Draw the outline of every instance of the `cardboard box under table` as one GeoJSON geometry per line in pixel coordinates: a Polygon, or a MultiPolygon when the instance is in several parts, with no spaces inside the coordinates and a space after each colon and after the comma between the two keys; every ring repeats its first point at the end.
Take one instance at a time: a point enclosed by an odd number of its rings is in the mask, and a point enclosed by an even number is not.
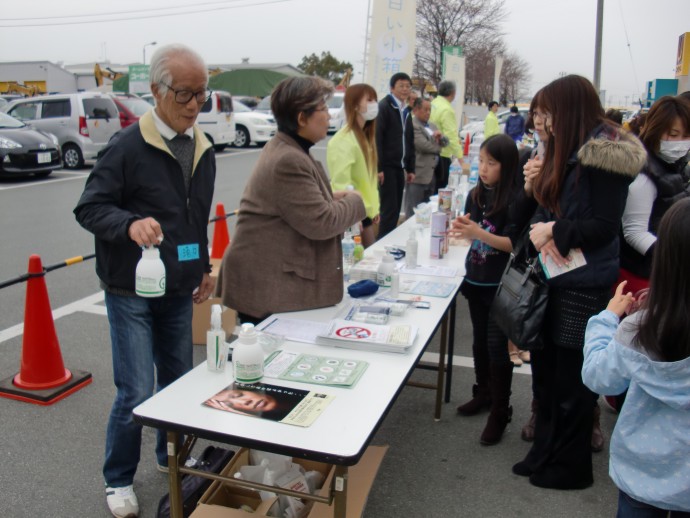
{"type": "MultiPolygon", "coordinates": [[[[206,345],[206,333],[210,329],[211,307],[214,303],[223,305],[220,298],[212,297],[202,303],[193,305],[193,318],[192,323],[193,343],[197,345],[206,345]]],[[[222,326],[226,333],[226,341],[228,341],[236,326],[237,312],[230,308],[224,308],[221,318],[222,320],[222,326]]],[[[212,280],[216,281],[221,262],[221,259],[211,259],[212,270],[211,274],[212,280]]]]}
{"type": "MultiPolygon", "coordinates": [[[[232,486],[216,480],[203,495],[196,510],[192,513],[191,518],[249,518],[253,516],[266,516],[275,499],[262,502],[256,491],[235,485],[239,481],[233,480],[232,486]],[[238,508],[244,504],[255,510],[252,514],[238,508]]],[[[346,482],[346,518],[360,518],[373,482],[388,446],[369,446],[356,465],[349,467],[346,482]]],[[[330,464],[295,458],[294,462],[299,464],[307,471],[319,471],[326,477],[323,485],[317,493],[319,497],[328,498],[329,492],[334,486],[336,491],[344,490],[341,486],[342,481],[334,480],[336,468],[330,464]]],[[[222,471],[220,475],[231,478],[243,466],[249,463],[249,449],[241,448],[222,471]]],[[[310,518],[333,518],[334,508],[325,503],[316,502],[306,516],[310,518]]]]}

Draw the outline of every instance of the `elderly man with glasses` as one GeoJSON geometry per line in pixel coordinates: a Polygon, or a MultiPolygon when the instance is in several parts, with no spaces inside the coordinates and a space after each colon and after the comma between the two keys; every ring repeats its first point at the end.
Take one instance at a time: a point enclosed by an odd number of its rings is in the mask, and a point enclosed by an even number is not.
{"type": "MultiPolygon", "coordinates": [[[[213,195],[216,167],[212,145],[194,123],[209,94],[207,69],[202,57],[184,45],[169,45],[158,49],[150,62],[151,89],[156,100],[156,107],[144,115],[138,122],[115,135],[94,167],[74,212],[79,223],[95,236],[96,268],[105,297],[110,327],[114,378],[117,391],[107,428],[103,472],[109,509],[115,517],[137,517],[139,509],[132,482],[140,457],[142,429],[133,421],[132,410],[152,395],[155,388],[160,391],[192,368],[192,304],[206,301],[213,288],[208,252],[207,226],[213,195]],[[135,285],[136,267],[142,256],[142,247],[158,247],[165,269],[164,295],[153,298],[135,285]]],[[[157,468],[167,472],[166,437],[159,430],[156,445],[157,468]]]]}

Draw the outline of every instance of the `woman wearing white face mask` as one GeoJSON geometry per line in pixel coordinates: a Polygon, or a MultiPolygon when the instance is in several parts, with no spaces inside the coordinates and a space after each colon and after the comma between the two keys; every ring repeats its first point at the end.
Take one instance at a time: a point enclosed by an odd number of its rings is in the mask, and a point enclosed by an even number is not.
{"type": "Polygon", "coordinates": [[[649,112],[639,136],[648,153],[648,160],[641,173],[630,186],[624,214],[622,220],[622,233],[620,263],[621,269],[619,283],[623,280],[628,280],[626,290],[635,292],[647,287],[656,240],[657,227],[662,217],[671,205],[680,199],[690,196],[690,165],[688,165],[690,146],[690,102],[680,97],[665,96],[655,102],[649,112]]]}
{"type": "Polygon", "coordinates": [[[332,188],[336,190],[344,190],[351,186],[361,194],[366,210],[366,217],[362,222],[362,244],[366,248],[375,242],[373,223],[378,224],[380,207],[378,190],[377,165],[377,153],[375,139],[378,108],[376,91],[369,84],[354,84],[347,89],[344,98],[344,106],[346,117],[346,123],[329,141],[327,149],[327,163],[330,175],[332,188]]]}

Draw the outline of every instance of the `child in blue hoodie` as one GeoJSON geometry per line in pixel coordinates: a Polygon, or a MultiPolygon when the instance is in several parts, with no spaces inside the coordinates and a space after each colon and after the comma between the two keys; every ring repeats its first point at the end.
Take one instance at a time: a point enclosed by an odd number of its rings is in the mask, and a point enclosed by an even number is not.
{"type": "Polygon", "coordinates": [[[624,293],[625,281],[619,285],[606,310],[591,318],[587,325],[582,373],[583,381],[592,391],[607,395],[619,394],[627,389],[628,394],[611,438],[609,474],[619,489],[618,518],[645,518],[668,517],[690,517],[690,326],[688,322],[690,309],[690,198],[675,203],[666,213],[660,224],[650,280],[650,291],[640,310],[629,316],[619,325],[619,320],[634,302],[632,293],[624,293]]]}

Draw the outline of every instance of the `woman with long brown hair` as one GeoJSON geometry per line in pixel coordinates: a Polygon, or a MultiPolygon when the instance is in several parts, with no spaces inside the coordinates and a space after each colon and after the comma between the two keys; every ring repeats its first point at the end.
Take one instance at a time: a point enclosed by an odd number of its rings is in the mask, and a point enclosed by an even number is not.
{"type": "Polygon", "coordinates": [[[543,349],[532,352],[533,388],[539,394],[534,443],[525,459],[513,467],[513,473],[529,477],[530,483],[540,487],[564,489],[582,489],[593,484],[591,436],[595,395],[584,386],[581,376],[585,328],[588,318],[605,308],[618,275],[619,228],[629,185],[644,164],[647,153],[634,136],[623,132],[606,120],[597,92],[587,79],[573,74],[554,81],[543,88],[540,106],[549,138],[546,142],[543,169],[533,180],[532,191],[539,206],[531,224],[530,240],[543,262],[561,267],[564,274],[544,276],[550,287],[547,310],[542,329],[543,349]],[[565,268],[570,261],[571,254],[583,254],[585,265],[565,268]]]}
{"type": "Polygon", "coordinates": [[[377,154],[375,138],[376,130],[376,117],[378,113],[378,105],[376,91],[369,84],[354,84],[346,90],[344,98],[344,108],[346,116],[346,123],[327,144],[327,163],[330,174],[332,189],[337,190],[346,190],[351,186],[361,194],[366,210],[366,217],[362,222],[362,243],[365,248],[376,242],[373,224],[378,224],[380,204],[378,191],[377,166],[377,154]]]}

